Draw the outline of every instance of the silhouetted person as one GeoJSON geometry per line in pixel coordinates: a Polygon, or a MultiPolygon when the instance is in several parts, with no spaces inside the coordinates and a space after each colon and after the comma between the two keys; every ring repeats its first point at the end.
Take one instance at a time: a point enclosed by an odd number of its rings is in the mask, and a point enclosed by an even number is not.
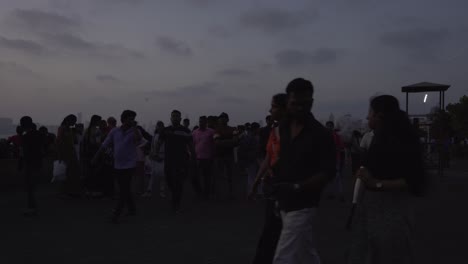
{"type": "Polygon", "coordinates": [[[228,184],[228,193],[229,197],[233,197],[233,176],[234,152],[234,148],[238,143],[238,139],[236,133],[235,134],[236,129],[228,125],[229,120],[229,116],[225,113],[221,113],[218,120],[218,126],[214,137],[215,141],[216,150],[217,168],[219,174],[213,178],[217,179],[221,173],[227,180],[228,184]]]}
{"type": "Polygon", "coordinates": [[[214,116],[208,116],[207,121],[207,127],[212,129],[216,130],[216,129],[218,125],[218,117],[214,116]]]}
{"type": "Polygon", "coordinates": [[[340,136],[335,128],[334,122],[330,121],[326,122],[326,126],[332,134],[336,148],[336,174],[331,193],[328,198],[334,199],[336,194],[339,196],[341,201],[344,201],[343,177],[343,169],[345,161],[344,152],[344,144],[340,136]]]}
{"type": "MultiPolygon", "coordinates": [[[[257,189],[262,184],[263,185],[265,201],[265,214],[264,225],[261,236],[257,245],[257,249],[253,263],[256,264],[272,263],[274,257],[281,231],[282,225],[281,217],[278,212],[277,201],[272,197],[270,192],[271,188],[271,184],[275,176],[273,169],[279,158],[280,146],[279,127],[276,126],[271,129],[266,147],[266,156],[261,164],[251,191],[249,195],[249,199],[253,199],[257,194],[257,189]]],[[[272,97],[270,111],[272,120],[279,123],[286,117],[287,95],[285,94],[278,94],[272,97]]]]}
{"type": "Polygon", "coordinates": [[[108,135],[93,159],[93,163],[95,164],[100,155],[108,146],[112,144],[114,148],[113,149],[115,175],[118,182],[120,193],[118,202],[111,219],[113,223],[117,223],[124,207],[127,205],[128,209],[127,215],[136,215],[136,210],[131,188],[132,180],[137,164],[137,147],[143,137],[140,132],[136,127],[135,119],[137,114],[133,111],[129,110],[125,110],[121,115],[121,126],[112,130],[108,135]]]}
{"type": "Polygon", "coordinates": [[[37,212],[37,204],[35,196],[35,191],[39,180],[40,172],[42,165],[42,161],[44,154],[44,137],[36,130],[34,128],[32,119],[28,116],[25,116],[20,119],[20,124],[23,131],[22,140],[23,164],[23,170],[27,194],[27,210],[24,215],[35,215],[37,212]]]}
{"type": "Polygon", "coordinates": [[[75,142],[76,136],[73,128],[77,121],[77,117],[74,115],[67,115],[62,122],[60,127],[59,127],[56,140],[58,153],[58,160],[64,162],[66,166],[66,179],[63,185],[62,193],[72,197],[76,197],[80,196],[81,191],[80,176],[79,172],[80,168],[79,165],[78,158],[75,147],[75,142]]]}
{"type": "Polygon", "coordinates": [[[250,125],[250,129],[246,131],[245,135],[239,139],[238,158],[240,167],[245,170],[247,177],[247,189],[246,193],[249,193],[251,190],[255,181],[259,166],[259,157],[260,159],[259,150],[259,135],[260,125],[255,122],[250,125]]]}
{"type": "Polygon", "coordinates": [[[265,118],[266,124],[264,128],[263,126],[260,130],[259,135],[259,141],[260,155],[263,159],[265,157],[266,153],[266,147],[274,121],[270,114],[265,118]]]}
{"type": "Polygon", "coordinates": [[[314,88],[310,81],[299,78],[291,81],[286,88],[288,96],[288,117],[280,126],[280,152],[277,170],[274,177],[276,183],[273,189],[273,195],[278,200],[283,226],[273,262],[275,264],[310,263],[321,263],[317,250],[317,242],[315,236],[317,232],[314,224],[317,219],[317,208],[319,204],[321,194],[328,181],[335,176],[336,168],[336,153],[332,135],[322,124],[315,119],[311,112],[314,88]]]}
{"type": "Polygon", "coordinates": [[[18,159],[20,158],[20,152],[22,136],[23,132],[24,132],[22,127],[21,126],[17,126],[16,129],[16,134],[12,136],[7,139],[7,142],[13,146],[12,150],[13,156],[13,158],[18,159]]]}
{"type": "Polygon", "coordinates": [[[153,188],[156,182],[159,189],[159,195],[162,199],[166,197],[166,183],[164,165],[164,152],[165,148],[163,142],[159,149],[159,153],[156,153],[156,148],[161,134],[164,133],[165,126],[162,121],[158,121],[156,126],[151,144],[151,149],[149,155],[152,165],[152,169],[149,182],[146,191],[143,195],[143,197],[151,197],[153,188]]]}
{"type": "Polygon", "coordinates": [[[117,127],[117,120],[113,117],[109,117],[107,120],[107,131],[108,129],[107,133],[108,133],[113,129],[117,127]]]}
{"type": "Polygon", "coordinates": [[[411,124],[406,113],[400,109],[398,100],[394,96],[383,95],[371,99],[368,117],[368,125],[374,132],[374,137],[370,146],[367,157],[358,171],[357,176],[364,186],[364,192],[361,199],[357,205],[357,216],[353,229],[351,248],[348,263],[377,263],[382,264],[399,263],[404,264],[415,263],[413,251],[412,228],[412,197],[423,194],[425,181],[422,160],[422,153],[418,133],[411,124]]]}
{"type": "Polygon", "coordinates": [[[160,136],[156,148],[156,158],[160,158],[158,156],[162,144],[164,143],[165,147],[165,153],[164,162],[166,178],[167,183],[172,195],[172,207],[177,214],[180,210],[184,184],[189,172],[190,158],[195,156],[193,145],[192,135],[189,129],[181,125],[181,112],[175,109],[171,114],[171,126],[165,128],[163,133],[160,136]]]}
{"type": "MultiPolygon", "coordinates": [[[[113,152],[113,146],[109,144],[104,150],[99,161],[100,167],[100,172],[102,175],[102,185],[103,183],[102,189],[104,196],[112,198],[114,197],[115,189],[114,159],[113,152]]],[[[101,120],[99,127],[102,137],[102,143],[110,132],[110,131],[116,127],[116,121],[114,117],[109,117],[108,121],[104,120],[101,120]]]]}
{"type": "Polygon", "coordinates": [[[183,126],[188,129],[190,129],[190,120],[187,118],[186,117],[183,121],[183,126]]]}
{"type": "Polygon", "coordinates": [[[213,165],[215,152],[215,148],[214,137],[215,131],[212,129],[207,127],[207,117],[202,115],[199,119],[199,128],[192,133],[194,142],[197,164],[198,174],[202,180],[203,184],[203,193],[205,198],[209,198],[213,193],[213,165]]]}
{"type": "Polygon", "coordinates": [[[99,126],[101,125],[102,117],[94,114],[91,118],[89,125],[84,134],[83,142],[82,146],[83,146],[82,154],[83,152],[83,157],[82,161],[84,169],[84,179],[85,187],[87,190],[87,195],[97,197],[102,195],[102,175],[100,169],[101,162],[95,165],[91,163],[93,158],[99,149],[103,141],[103,135],[101,130],[99,126]]]}

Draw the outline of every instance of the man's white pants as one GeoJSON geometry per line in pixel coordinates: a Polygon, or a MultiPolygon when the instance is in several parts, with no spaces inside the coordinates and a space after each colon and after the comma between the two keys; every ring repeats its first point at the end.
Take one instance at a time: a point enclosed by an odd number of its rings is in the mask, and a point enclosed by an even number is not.
{"type": "Polygon", "coordinates": [[[281,211],[281,214],[283,225],[280,237],[275,254],[273,264],[320,264],[320,259],[316,248],[315,229],[315,224],[317,209],[315,208],[307,208],[305,209],[288,212],[281,211]]]}

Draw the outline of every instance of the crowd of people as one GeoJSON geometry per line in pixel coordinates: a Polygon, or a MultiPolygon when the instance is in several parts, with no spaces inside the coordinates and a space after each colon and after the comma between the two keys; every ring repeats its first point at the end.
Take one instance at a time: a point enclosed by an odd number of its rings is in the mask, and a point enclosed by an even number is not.
{"type": "Polygon", "coordinates": [[[234,196],[233,171],[236,162],[246,176],[246,190],[249,199],[265,199],[265,221],[253,263],[320,263],[316,237],[317,210],[324,190],[329,184],[333,190],[329,197],[344,200],[343,170],[347,155],[352,163],[352,173],[362,184],[356,217],[353,222],[353,241],[350,246],[349,263],[413,263],[412,240],[411,197],[422,195],[424,188],[424,173],[418,135],[396,98],[387,94],[371,99],[368,118],[370,131],[363,136],[356,130],[348,142],[344,143],[332,122],[322,124],[313,116],[314,87],[308,79],[296,78],[287,85],[285,92],[273,96],[266,127],[255,122],[236,127],[229,126],[229,115],[223,112],[218,116],[201,116],[196,127],[189,129],[190,121],[182,118],[181,111],[171,111],[169,126],[159,120],[153,133],[146,132],[136,121],[137,112],[124,110],[120,116],[121,126],[113,116],[106,120],[94,114],[87,128],[78,123],[75,115],[65,117],[55,138],[47,132],[36,129],[31,117],[21,117],[18,135],[18,151],[27,185],[29,215],[37,215],[37,203],[34,195],[36,187],[35,176],[40,169],[45,151],[55,144],[56,160],[66,164],[66,177],[61,186],[61,196],[74,198],[84,195],[94,197],[116,197],[117,203],[110,218],[111,223],[118,223],[122,214],[133,215],[137,213],[134,196],[150,197],[156,192],[162,199],[171,194],[170,202],[175,213],[179,213],[183,207],[184,183],[189,179],[198,199],[216,199],[219,195],[234,196]],[[218,180],[226,180],[225,189],[219,189],[218,180]]]}

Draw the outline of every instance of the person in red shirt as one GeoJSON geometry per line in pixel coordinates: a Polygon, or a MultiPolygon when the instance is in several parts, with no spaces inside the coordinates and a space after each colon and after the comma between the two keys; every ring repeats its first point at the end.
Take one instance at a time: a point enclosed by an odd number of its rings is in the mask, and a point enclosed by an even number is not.
{"type": "Polygon", "coordinates": [[[344,166],[345,159],[344,158],[344,154],[345,146],[340,136],[335,128],[334,122],[330,121],[326,122],[326,126],[332,133],[334,141],[336,148],[336,176],[334,182],[334,188],[333,192],[329,197],[330,199],[334,199],[337,192],[339,196],[341,201],[344,201],[343,181],[342,178],[342,170],[344,166]]]}
{"type": "Polygon", "coordinates": [[[9,145],[10,143],[13,147],[13,158],[17,159],[20,158],[20,153],[21,143],[22,139],[21,136],[23,133],[23,129],[21,126],[17,126],[16,131],[16,135],[14,135],[8,138],[7,141],[9,145]]]}

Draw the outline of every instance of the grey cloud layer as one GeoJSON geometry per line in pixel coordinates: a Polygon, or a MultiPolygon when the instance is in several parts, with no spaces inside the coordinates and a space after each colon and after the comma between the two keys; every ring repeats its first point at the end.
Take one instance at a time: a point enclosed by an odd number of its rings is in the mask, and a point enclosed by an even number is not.
{"type": "Polygon", "coordinates": [[[118,78],[112,75],[106,74],[101,74],[96,76],[96,80],[100,82],[107,83],[115,83],[120,82],[122,81],[118,78]]]}
{"type": "Polygon", "coordinates": [[[158,36],[156,40],[156,44],[160,49],[161,50],[168,53],[181,56],[191,56],[192,54],[192,50],[187,43],[167,36],[158,36]]]}
{"type": "Polygon", "coordinates": [[[65,16],[52,12],[47,12],[39,10],[33,9],[16,9],[11,13],[10,18],[11,20],[21,27],[28,30],[39,33],[48,32],[66,32],[79,29],[81,26],[81,21],[78,19],[65,16]]]}
{"type": "Polygon", "coordinates": [[[277,53],[275,57],[277,62],[280,67],[291,68],[299,67],[304,66],[316,64],[324,64],[336,62],[338,60],[339,50],[335,49],[327,48],[320,48],[313,52],[298,50],[293,49],[283,50],[277,53]]]}
{"type": "Polygon", "coordinates": [[[46,48],[42,45],[34,41],[22,39],[12,39],[0,36],[0,47],[4,48],[18,51],[33,55],[41,55],[45,53],[46,52],[46,48]]]}
{"type": "Polygon", "coordinates": [[[132,50],[117,44],[113,44],[94,42],[88,41],[77,35],[69,34],[46,34],[42,36],[48,44],[52,45],[60,50],[71,52],[75,52],[78,54],[101,57],[106,58],[138,58],[136,59],[144,58],[144,54],[140,52],[132,50]]]}
{"type": "Polygon", "coordinates": [[[409,56],[414,59],[418,59],[424,61],[437,59],[437,54],[443,47],[449,36],[449,31],[444,29],[424,29],[413,29],[400,31],[388,32],[380,36],[379,40],[384,45],[393,48],[407,56],[409,56]]]}
{"type": "Polygon", "coordinates": [[[302,26],[306,25],[312,22],[317,18],[318,14],[316,11],[298,11],[294,12],[281,9],[269,8],[264,8],[262,9],[255,9],[243,14],[240,18],[241,25],[249,29],[258,29],[264,31],[268,33],[276,33],[298,28],[302,26]]]}
{"type": "Polygon", "coordinates": [[[156,90],[140,92],[147,96],[152,96],[175,97],[197,97],[202,96],[213,95],[217,93],[218,84],[214,82],[209,82],[200,84],[180,87],[175,89],[167,90],[156,90]]]}
{"type": "Polygon", "coordinates": [[[26,30],[37,38],[40,42],[30,40],[16,39],[9,39],[5,37],[0,37],[0,45],[5,48],[13,49],[31,54],[39,55],[45,54],[46,47],[50,54],[61,54],[64,52],[72,53],[80,56],[85,55],[93,57],[108,58],[144,58],[144,53],[130,49],[118,44],[108,43],[103,43],[87,40],[78,33],[82,26],[80,20],[62,15],[57,13],[49,12],[33,9],[16,9],[10,15],[10,19],[14,20],[16,25],[23,30],[26,30]]]}
{"type": "Polygon", "coordinates": [[[227,69],[221,70],[217,72],[217,75],[224,76],[231,76],[235,77],[248,76],[252,75],[253,73],[247,70],[242,69],[238,68],[229,68],[227,69]]]}

